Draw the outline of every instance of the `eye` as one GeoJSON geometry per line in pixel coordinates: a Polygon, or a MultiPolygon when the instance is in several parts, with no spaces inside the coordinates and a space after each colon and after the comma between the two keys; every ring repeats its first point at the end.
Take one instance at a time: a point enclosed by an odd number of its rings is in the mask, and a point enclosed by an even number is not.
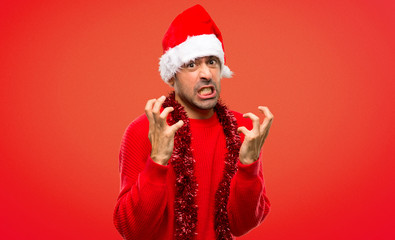
{"type": "Polygon", "coordinates": [[[191,69],[196,67],[196,65],[195,61],[190,61],[190,62],[183,65],[182,68],[191,69]]]}
{"type": "Polygon", "coordinates": [[[189,68],[193,68],[197,65],[193,62],[191,62],[187,64],[186,67],[189,68]]]}
{"type": "Polygon", "coordinates": [[[209,63],[208,61],[209,65],[215,65],[219,62],[214,58],[209,59],[209,63]]]}

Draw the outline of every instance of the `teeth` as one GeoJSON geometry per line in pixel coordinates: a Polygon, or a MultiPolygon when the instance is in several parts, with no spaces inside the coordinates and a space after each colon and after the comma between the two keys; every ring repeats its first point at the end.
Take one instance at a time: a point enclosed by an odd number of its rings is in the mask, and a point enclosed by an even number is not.
{"type": "Polygon", "coordinates": [[[210,88],[204,88],[200,90],[199,93],[199,94],[203,95],[207,95],[212,93],[212,89],[210,88]]]}

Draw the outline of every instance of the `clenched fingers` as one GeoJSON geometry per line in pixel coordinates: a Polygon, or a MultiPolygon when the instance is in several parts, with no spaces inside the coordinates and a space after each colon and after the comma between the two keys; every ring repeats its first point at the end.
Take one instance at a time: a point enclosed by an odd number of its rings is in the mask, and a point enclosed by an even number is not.
{"type": "Polygon", "coordinates": [[[157,120],[157,118],[158,118],[160,114],[160,110],[162,105],[166,98],[165,96],[161,96],[161,97],[157,99],[152,109],[153,117],[154,115],[155,120],[157,120]]]}
{"type": "MultiPolygon", "coordinates": [[[[161,107],[166,98],[165,96],[161,96],[160,98],[156,99],[151,99],[147,101],[145,108],[145,112],[150,124],[151,125],[157,123],[163,124],[162,123],[159,118],[160,118],[161,113],[160,112],[161,107]]],[[[164,113],[166,114],[169,110],[168,110],[164,113]]]]}
{"type": "Polygon", "coordinates": [[[253,125],[253,129],[251,131],[257,134],[259,134],[259,129],[260,121],[259,117],[252,113],[247,113],[242,115],[244,116],[242,117],[249,118],[252,120],[253,125]]]}
{"type": "Polygon", "coordinates": [[[159,117],[162,119],[166,119],[169,113],[173,111],[175,109],[172,107],[166,107],[162,112],[159,117]]]}
{"type": "Polygon", "coordinates": [[[184,124],[185,123],[181,120],[179,120],[179,121],[171,126],[170,127],[172,131],[172,132],[174,135],[176,131],[181,128],[184,124]]]}
{"type": "Polygon", "coordinates": [[[154,121],[152,113],[152,108],[153,106],[156,101],[156,99],[151,99],[147,101],[145,108],[145,112],[148,119],[150,123],[150,124],[155,122],[154,121]]]}
{"type": "Polygon", "coordinates": [[[261,132],[265,131],[266,129],[267,131],[269,130],[272,123],[274,117],[273,115],[268,108],[269,107],[263,106],[259,106],[258,108],[265,116],[265,117],[262,124],[260,128],[261,132]]]}
{"type": "Polygon", "coordinates": [[[172,154],[174,145],[174,136],[177,130],[183,126],[184,122],[181,120],[171,126],[168,125],[166,120],[168,116],[174,109],[173,107],[165,107],[161,113],[162,106],[167,97],[163,96],[157,99],[152,99],[147,102],[145,109],[145,111],[149,121],[149,128],[148,137],[151,143],[151,157],[155,162],[159,164],[166,165],[172,154]]]}
{"type": "Polygon", "coordinates": [[[240,127],[236,130],[239,132],[244,133],[242,134],[246,135],[250,132],[249,131],[246,127],[242,126],[243,127],[240,127]]]}
{"type": "Polygon", "coordinates": [[[251,134],[258,136],[264,136],[265,139],[273,120],[274,116],[266,106],[259,106],[258,108],[265,116],[264,120],[263,121],[261,125],[260,122],[260,118],[251,112],[243,114],[243,117],[252,119],[253,129],[249,131],[248,129],[244,127],[240,127],[238,128],[238,132],[242,132],[244,135],[251,134]]]}

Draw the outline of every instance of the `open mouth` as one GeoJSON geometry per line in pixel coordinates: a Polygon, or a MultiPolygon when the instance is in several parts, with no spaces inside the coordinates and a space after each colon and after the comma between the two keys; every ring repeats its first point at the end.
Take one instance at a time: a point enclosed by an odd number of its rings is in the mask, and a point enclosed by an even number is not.
{"type": "Polygon", "coordinates": [[[201,87],[198,91],[198,94],[200,98],[205,99],[211,98],[215,97],[216,93],[215,88],[212,86],[205,86],[201,87]]]}
{"type": "Polygon", "coordinates": [[[213,91],[212,87],[205,87],[201,88],[198,92],[199,94],[203,96],[212,94],[213,91]]]}

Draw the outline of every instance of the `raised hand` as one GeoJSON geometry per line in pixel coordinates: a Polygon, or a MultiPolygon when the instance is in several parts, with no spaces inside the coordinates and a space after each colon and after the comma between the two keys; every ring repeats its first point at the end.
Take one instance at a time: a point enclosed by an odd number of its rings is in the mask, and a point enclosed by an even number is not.
{"type": "Polygon", "coordinates": [[[161,107],[166,98],[163,96],[157,99],[152,99],[148,101],[145,107],[145,113],[149,121],[149,132],[148,136],[152,146],[151,155],[152,160],[157,163],[166,166],[172,154],[174,146],[174,136],[176,132],[184,123],[182,120],[179,121],[173,125],[169,126],[166,121],[168,114],[174,110],[172,107],[167,107],[160,113],[161,107]]]}
{"type": "Polygon", "coordinates": [[[265,116],[265,117],[261,125],[259,117],[252,113],[247,113],[242,116],[247,117],[251,119],[253,124],[253,128],[249,131],[246,127],[239,127],[237,130],[245,135],[245,138],[240,149],[239,156],[241,163],[246,164],[250,164],[256,161],[259,157],[261,149],[268,134],[273,120],[273,116],[267,107],[259,106],[258,108],[265,116]]]}

